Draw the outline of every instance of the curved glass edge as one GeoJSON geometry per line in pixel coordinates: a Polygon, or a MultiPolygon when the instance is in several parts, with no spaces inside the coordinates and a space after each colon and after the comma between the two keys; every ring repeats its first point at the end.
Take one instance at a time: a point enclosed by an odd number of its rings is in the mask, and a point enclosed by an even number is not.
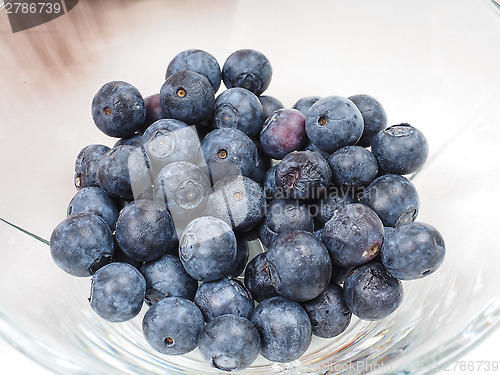
{"type": "Polygon", "coordinates": [[[396,366],[395,369],[385,373],[394,375],[409,374],[422,375],[434,373],[446,369],[449,365],[469,352],[481,343],[500,327],[500,294],[493,301],[486,306],[484,310],[473,319],[469,323],[462,331],[441,346],[439,351],[428,352],[422,355],[417,359],[403,365],[396,366]]]}
{"type": "Polygon", "coordinates": [[[15,319],[10,316],[0,307],[0,338],[6,341],[9,345],[40,365],[45,368],[57,374],[65,375],[69,374],[90,375],[90,372],[85,372],[77,363],[53,350],[47,345],[23,328],[15,319]]]}
{"type": "MultiPolygon", "coordinates": [[[[460,332],[440,347],[440,350],[425,353],[415,360],[401,365],[392,365],[390,360],[386,365],[380,366],[384,374],[410,374],[421,375],[435,373],[446,368],[453,362],[470,351],[496,330],[500,327],[500,294],[460,332]]],[[[84,368],[82,363],[77,362],[52,349],[46,344],[27,331],[13,318],[8,315],[0,307],[0,337],[20,352],[52,372],[63,375],[74,374],[82,375],[111,374],[118,370],[106,364],[104,368],[92,368],[91,363],[86,363],[84,368]]],[[[330,374],[335,372],[329,371],[324,374],[330,374]]],[[[124,373],[122,368],[119,373],[124,373]]]]}

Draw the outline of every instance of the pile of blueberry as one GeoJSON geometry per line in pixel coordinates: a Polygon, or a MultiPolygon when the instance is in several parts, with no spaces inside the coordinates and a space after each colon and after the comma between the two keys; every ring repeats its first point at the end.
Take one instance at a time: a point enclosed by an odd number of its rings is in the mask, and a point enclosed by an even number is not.
{"type": "Polygon", "coordinates": [[[274,97],[261,95],[271,83],[272,67],[263,53],[246,49],[232,53],[221,68],[213,56],[201,50],[182,51],[170,63],[160,93],[144,99],[135,87],[122,81],[107,82],[97,93],[92,101],[92,116],[97,127],[111,137],[121,138],[111,149],[103,145],[88,145],[77,156],[74,182],[78,191],[68,206],[68,217],[54,229],[50,242],[52,257],[58,266],[75,277],[91,276],[90,306],[101,317],[112,322],[124,322],[137,316],[145,301],[149,308],[142,321],[144,336],[153,349],[168,355],[182,355],[198,347],[204,358],[218,369],[233,371],[250,366],[259,353],[270,361],[291,362],[305,353],[313,335],[326,338],[337,336],[348,327],[352,314],[363,320],[377,320],[388,316],[401,304],[403,296],[402,280],[419,279],[434,272],[442,263],[445,253],[444,239],[431,225],[415,222],[420,204],[414,185],[404,176],[420,170],[428,155],[427,141],[420,131],[407,123],[386,127],[387,117],[381,104],[369,95],[314,97],[301,98],[289,109],[274,97]],[[249,260],[249,242],[258,238],[265,250],[249,260]],[[228,89],[216,96],[222,80],[228,89]]]}

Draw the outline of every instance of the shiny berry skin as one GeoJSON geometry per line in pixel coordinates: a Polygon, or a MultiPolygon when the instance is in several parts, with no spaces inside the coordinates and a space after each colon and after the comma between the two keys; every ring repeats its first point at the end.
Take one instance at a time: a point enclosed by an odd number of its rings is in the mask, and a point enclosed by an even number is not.
{"type": "Polygon", "coordinates": [[[410,280],[422,278],[436,271],[442,263],[444,259],[446,250],[443,238],[439,232],[433,227],[427,224],[418,222],[414,222],[402,226],[388,233],[385,237],[381,252],[381,260],[388,272],[393,276],[401,280],[410,280]]]}
{"type": "Polygon", "coordinates": [[[323,99],[321,97],[317,96],[307,96],[309,97],[304,97],[299,99],[292,107],[293,108],[298,110],[306,116],[311,106],[321,99],[323,99]]]}
{"type": "Polygon", "coordinates": [[[272,245],[280,234],[294,230],[302,230],[312,232],[314,228],[314,221],[306,204],[298,200],[276,199],[270,202],[267,208],[266,215],[259,228],[259,238],[264,246],[268,247],[272,245]]]}
{"type": "Polygon", "coordinates": [[[345,302],[344,293],[342,287],[332,282],[319,296],[309,301],[303,302],[302,305],[308,314],[311,321],[313,334],[320,337],[329,338],[337,336],[345,330],[349,325],[352,314],[345,302]]]}
{"type": "Polygon", "coordinates": [[[156,175],[164,167],[169,164],[175,162],[188,162],[199,165],[202,165],[203,158],[199,139],[195,128],[175,119],[162,119],[155,122],[144,131],[141,144],[152,162],[152,168],[156,175]]]}
{"type": "Polygon", "coordinates": [[[193,301],[198,286],[198,282],[186,273],[179,259],[175,256],[171,254],[166,254],[161,257],[151,262],[144,263],[139,269],[146,281],[146,292],[145,301],[150,306],[161,299],[169,297],[180,297],[193,301]]]}
{"type": "Polygon", "coordinates": [[[359,140],[363,132],[364,127],[363,120],[361,113],[352,101],[346,98],[335,96],[331,96],[321,99],[313,104],[307,113],[306,122],[306,130],[308,138],[321,149],[331,153],[339,149],[344,146],[353,145],[359,140]]]}
{"type": "Polygon", "coordinates": [[[121,211],[117,220],[115,236],[120,247],[126,255],[135,260],[142,262],[148,262],[159,258],[169,250],[171,241],[174,234],[174,225],[171,217],[168,211],[158,203],[148,200],[137,200],[126,205],[121,211]]]}
{"type": "Polygon", "coordinates": [[[377,134],[387,126],[387,116],[385,111],[380,102],[371,96],[364,94],[350,96],[348,99],[352,101],[360,111],[363,117],[364,127],[363,133],[360,139],[358,140],[357,145],[364,147],[368,147],[371,146],[373,139],[377,134]]]}
{"type": "Polygon", "coordinates": [[[276,98],[272,96],[268,96],[263,95],[259,96],[259,98],[263,108],[263,119],[264,121],[269,117],[276,111],[284,108],[284,106],[282,102],[276,98]]]}
{"type": "Polygon", "coordinates": [[[142,323],[142,329],[146,340],[153,349],[161,353],[169,355],[180,355],[188,353],[196,348],[199,334],[205,324],[203,316],[198,307],[192,302],[186,299],[178,297],[169,297],[160,300],[152,305],[145,314],[142,323]]]}
{"type": "Polygon", "coordinates": [[[92,116],[97,127],[104,133],[109,136],[119,138],[124,138],[132,136],[142,127],[146,117],[146,110],[144,100],[137,88],[128,83],[121,81],[112,81],[101,87],[94,97],[92,103],[92,116]]]}
{"type": "Polygon", "coordinates": [[[298,150],[306,144],[307,138],[305,128],[305,116],[297,110],[293,109],[281,109],[276,111],[265,121],[260,137],[260,143],[263,150],[270,157],[281,160],[289,153],[293,151],[298,150]]]}
{"type": "Polygon", "coordinates": [[[378,165],[377,160],[373,154],[368,150],[360,146],[346,146],[336,151],[328,158],[328,162],[332,170],[333,175],[332,180],[336,186],[347,188],[357,188],[366,186],[378,175],[378,165]]]}
{"type": "Polygon", "coordinates": [[[258,97],[251,92],[242,88],[236,87],[222,92],[216,99],[214,112],[212,121],[215,128],[234,128],[242,131],[251,138],[260,133],[264,119],[263,118],[263,109],[258,97]]]}
{"type": "Polygon", "coordinates": [[[230,277],[225,277],[214,281],[201,283],[195,295],[194,301],[203,313],[204,317],[207,322],[219,316],[227,314],[231,314],[247,318],[249,318],[254,308],[254,301],[250,293],[245,286],[237,280],[230,277]]]}
{"type": "Polygon", "coordinates": [[[268,87],[270,83],[272,75],[272,68],[270,62],[266,56],[260,52],[252,49],[243,49],[235,52],[230,55],[225,62],[222,69],[222,78],[227,88],[240,87],[244,88],[252,92],[259,97],[268,87]]]}
{"type": "Polygon", "coordinates": [[[380,132],[374,137],[372,145],[372,151],[378,161],[380,168],[387,173],[404,175],[418,171],[423,165],[427,159],[428,155],[428,144],[426,139],[422,133],[417,129],[407,124],[402,124],[389,127],[380,132]]]}
{"type": "Polygon", "coordinates": [[[99,269],[93,276],[91,282],[91,289],[89,301],[92,308],[99,316],[108,321],[113,322],[124,322],[133,318],[138,315],[143,305],[146,289],[146,282],[142,274],[134,267],[127,263],[116,262],[107,265],[99,269]]]}
{"type": "Polygon", "coordinates": [[[198,345],[201,353],[205,360],[217,369],[230,372],[241,370],[250,366],[256,360],[261,348],[261,344],[259,334],[252,322],[245,318],[233,315],[224,315],[218,317],[211,321],[201,330],[198,340],[198,345]]]}
{"type": "Polygon", "coordinates": [[[241,175],[250,177],[256,168],[258,159],[257,147],[253,141],[244,133],[238,129],[230,128],[216,129],[207,134],[203,140],[201,146],[212,181],[214,183],[223,178],[241,175]]]}
{"type": "Polygon", "coordinates": [[[68,217],[56,226],[50,237],[50,249],[51,255],[56,265],[66,272],[74,276],[81,277],[90,276],[96,272],[102,266],[109,263],[114,254],[114,244],[112,232],[109,227],[100,216],[88,213],[79,213],[68,217]]]}
{"type": "Polygon", "coordinates": [[[334,211],[331,219],[327,221],[321,235],[321,239],[328,249],[333,262],[343,267],[351,267],[366,263],[371,260],[379,253],[383,240],[383,226],[382,222],[376,214],[370,208],[358,203],[344,205],[334,211]]]}
{"type": "Polygon", "coordinates": [[[144,123],[141,129],[140,128],[140,133],[143,133],[150,125],[159,120],[165,118],[161,105],[159,93],[147,97],[143,100],[145,101],[146,115],[144,123]]]}
{"type": "Polygon", "coordinates": [[[250,230],[257,226],[262,220],[264,216],[266,200],[264,194],[260,185],[248,177],[242,176],[223,178],[213,185],[213,193],[207,197],[206,208],[207,215],[217,217],[223,220],[230,225],[236,231],[242,232],[250,230]]]}
{"type": "Polygon", "coordinates": [[[97,179],[100,187],[110,196],[127,200],[131,200],[140,195],[152,185],[153,181],[151,166],[151,162],[143,149],[127,145],[123,145],[115,147],[109,151],[100,158],[98,166],[97,179]]]}
{"type": "Polygon", "coordinates": [[[215,103],[215,94],[212,86],[208,80],[203,76],[197,73],[190,71],[180,71],[168,77],[161,88],[160,93],[160,100],[162,108],[166,118],[171,118],[179,120],[189,125],[194,125],[210,119],[212,115],[215,103]]]}
{"type": "Polygon", "coordinates": [[[359,318],[365,320],[379,320],[384,318],[393,313],[402,302],[403,298],[403,288],[401,282],[389,274],[381,263],[377,262],[373,262],[356,267],[351,270],[345,279],[343,286],[346,304],[353,314],[359,318]]]}
{"type": "Polygon", "coordinates": [[[187,273],[192,277],[197,280],[205,282],[214,281],[227,275],[231,272],[231,268],[236,258],[237,250],[237,242],[234,233],[229,225],[222,220],[214,217],[204,216],[193,220],[185,229],[179,241],[179,257],[187,273]]]}
{"type": "Polygon", "coordinates": [[[67,214],[69,216],[79,213],[91,213],[100,216],[114,232],[119,212],[118,208],[114,200],[101,189],[96,187],[89,187],[81,189],[77,192],[68,205],[67,214]]]}
{"type": "Polygon", "coordinates": [[[167,68],[165,79],[175,73],[186,70],[195,72],[201,74],[209,81],[216,93],[220,86],[222,76],[221,69],[216,59],[210,53],[197,49],[190,49],[181,52],[172,59],[167,68]]]}
{"type": "Polygon", "coordinates": [[[191,221],[198,217],[203,216],[207,197],[211,191],[211,186],[209,178],[201,168],[191,163],[183,161],[177,161],[167,165],[161,170],[157,176],[154,187],[154,199],[163,206],[168,208],[177,229],[185,227],[191,221]]]}
{"type": "Polygon", "coordinates": [[[322,293],[326,288],[330,280],[332,268],[330,257],[328,251],[321,241],[316,238],[312,233],[308,232],[295,230],[281,234],[271,246],[266,253],[266,257],[269,267],[271,280],[277,292],[281,295],[290,300],[301,302],[313,299],[322,293]]]}
{"type": "Polygon", "coordinates": [[[253,258],[247,265],[244,276],[244,281],[245,285],[252,295],[256,302],[261,302],[268,298],[274,297],[279,295],[274,286],[270,274],[270,269],[266,257],[266,253],[260,253],[253,258]]]}
{"type": "Polygon", "coordinates": [[[389,174],[378,177],[367,186],[360,198],[361,203],[371,208],[380,218],[385,226],[390,227],[395,227],[412,222],[416,219],[419,208],[419,198],[415,187],[409,180],[402,176],[389,174]]]}
{"type": "Polygon", "coordinates": [[[286,363],[297,359],[305,353],[311,341],[312,335],[312,328],[308,315],[301,305],[296,302],[290,301],[280,296],[270,298],[263,301],[256,307],[250,319],[257,329],[260,336],[262,345],[261,354],[270,361],[286,363]]]}
{"type": "Polygon", "coordinates": [[[111,150],[108,146],[96,144],[92,145],[88,145],[81,150],[78,155],[75,162],[75,167],[74,184],[77,189],[81,189],[87,187],[100,187],[97,179],[97,175],[99,167],[99,161],[103,155],[111,150]]]}

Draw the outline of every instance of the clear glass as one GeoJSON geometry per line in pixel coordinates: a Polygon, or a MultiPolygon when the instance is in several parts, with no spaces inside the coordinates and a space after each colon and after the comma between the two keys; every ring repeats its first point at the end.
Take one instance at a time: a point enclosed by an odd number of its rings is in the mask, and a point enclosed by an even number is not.
{"type": "Polygon", "coordinates": [[[145,96],[159,92],[167,64],[176,53],[189,48],[203,48],[217,57],[221,64],[230,53],[241,48],[255,48],[265,53],[273,63],[274,77],[267,94],[275,96],[290,107],[300,96],[370,94],[382,101],[391,123],[409,122],[423,131],[431,145],[428,164],[414,179],[421,198],[420,221],[430,223],[441,231],[447,244],[447,256],[440,270],[424,279],[404,283],[405,297],[403,305],[389,318],[376,323],[354,319],[347,331],[333,340],[315,338],[305,356],[289,364],[272,364],[262,358],[242,373],[427,373],[443,367],[498,327],[500,321],[499,220],[500,158],[497,149],[500,145],[500,13],[491,1],[331,1],[265,0],[239,1],[221,0],[151,1],[83,1],[67,14],[37,28],[13,34],[5,16],[0,14],[0,107],[1,119],[0,246],[3,266],[0,275],[0,335],[29,356],[60,374],[151,374],[164,373],[207,374],[217,372],[201,361],[197,350],[181,358],[161,355],[149,348],[140,332],[141,315],[126,324],[110,324],[97,317],[88,305],[89,279],[70,277],[53,264],[46,242],[53,228],[64,218],[67,204],[75,192],[72,180],[75,157],[83,146],[93,143],[114,144],[93,125],[89,106],[94,93],[107,81],[124,80],[136,85],[145,96]]]}

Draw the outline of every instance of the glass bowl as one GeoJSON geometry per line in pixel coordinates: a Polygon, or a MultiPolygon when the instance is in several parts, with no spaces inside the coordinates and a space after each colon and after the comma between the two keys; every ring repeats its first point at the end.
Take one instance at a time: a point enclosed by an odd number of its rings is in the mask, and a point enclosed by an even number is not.
{"type": "Polygon", "coordinates": [[[176,53],[189,48],[201,48],[211,53],[222,63],[231,52],[245,47],[260,50],[270,58],[275,73],[268,93],[290,107],[300,96],[371,94],[383,103],[391,124],[409,122],[423,131],[430,144],[429,162],[413,179],[421,197],[420,220],[441,230],[447,245],[447,256],[439,271],[421,280],[404,282],[405,298],[401,307],[387,319],[373,323],[354,318],[346,332],[333,340],[314,338],[309,350],[299,360],[286,364],[273,364],[260,357],[244,374],[287,373],[428,373],[444,367],[495,329],[500,323],[499,220],[500,156],[500,106],[500,24],[499,11],[491,1],[355,1],[351,2],[282,0],[268,1],[86,1],[79,4],[65,15],[33,29],[12,34],[7,17],[0,18],[1,76],[1,127],[0,244],[3,266],[0,275],[0,334],[15,347],[43,365],[61,374],[98,374],[217,373],[201,360],[198,350],[181,357],[167,357],[151,350],[139,331],[143,313],[129,323],[109,324],[93,314],[88,303],[89,278],[73,278],[54,266],[46,241],[54,228],[65,216],[66,206],[75,192],[73,180],[75,156],[87,143],[115,144],[95,127],[90,116],[90,100],[103,83],[120,79],[134,84],[146,96],[159,92],[168,62],[176,53]]]}

